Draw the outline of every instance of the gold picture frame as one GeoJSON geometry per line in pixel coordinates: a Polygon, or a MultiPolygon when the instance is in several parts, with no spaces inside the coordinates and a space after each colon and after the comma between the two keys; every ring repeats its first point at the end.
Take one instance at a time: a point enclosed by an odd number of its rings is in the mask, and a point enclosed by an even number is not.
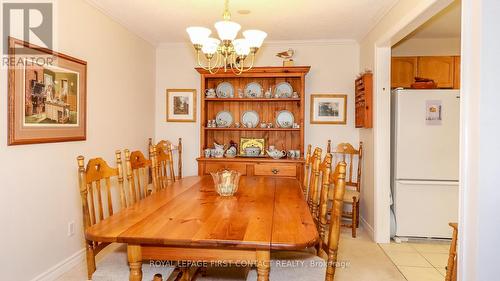
{"type": "Polygon", "coordinates": [[[166,89],[166,122],[196,122],[197,108],[197,100],[196,89],[166,89]]]}
{"type": "Polygon", "coordinates": [[[19,63],[8,65],[8,145],[16,145],[75,141],[86,141],[87,117],[87,62],[76,58],[8,36],[9,42],[9,61],[19,63]],[[29,54],[17,51],[22,49],[30,50],[29,54]]]}
{"type": "Polygon", "coordinates": [[[250,147],[258,147],[262,150],[260,154],[261,156],[265,155],[265,139],[263,138],[246,138],[242,137],[241,139],[240,137],[240,156],[246,156],[245,149],[245,148],[250,147]]]}
{"type": "Polygon", "coordinates": [[[310,124],[330,124],[343,125],[347,124],[347,94],[312,94],[310,102],[310,124]]]}

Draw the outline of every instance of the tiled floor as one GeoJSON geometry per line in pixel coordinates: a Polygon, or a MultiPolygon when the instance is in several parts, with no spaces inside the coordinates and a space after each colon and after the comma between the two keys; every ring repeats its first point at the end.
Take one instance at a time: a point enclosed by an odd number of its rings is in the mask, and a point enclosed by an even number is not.
{"type": "MultiPolygon", "coordinates": [[[[352,238],[349,229],[342,229],[342,233],[338,260],[347,262],[346,268],[338,268],[335,275],[335,281],[406,281],[401,273],[391,260],[378,245],[371,240],[367,234],[360,229],[357,238],[352,238]]],[[[82,281],[87,280],[86,275],[86,267],[84,262],[83,262],[59,278],[57,281],[82,281]]],[[[212,281],[217,280],[232,281],[245,280],[245,278],[237,277],[233,277],[238,275],[233,272],[230,277],[214,276],[200,277],[196,279],[199,281],[212,281]]],[[[300,278],[301,281],[308,281],[312,278],[300,278]]],[[[220,275],[221,271],[216,271],[216,275],[220,275]]],[[[424,281],[424,279],[408,279],[415,280],[424,281]]],[[[293,280],[281,280],[284,281],[295,281],[293,280]]],[[[313,281],[323,281],[321,280],[310,280],[313,281]]],[[[98,262],[97,266],[99,266],[99,255],[98,262]]],[[[409,267],[410,271],[414,268],[409,267]]]]}
{"type": "Polygon", "coordinates": [[[416,241],[406,242],[399,244],[393,242],[390,244],[380,244],[381,247],[398,268],[408,281],[443,281],[446,273],[445,268],[447,264],[448,255],[450,244],[446,241],[426,241],[416,241]]]}

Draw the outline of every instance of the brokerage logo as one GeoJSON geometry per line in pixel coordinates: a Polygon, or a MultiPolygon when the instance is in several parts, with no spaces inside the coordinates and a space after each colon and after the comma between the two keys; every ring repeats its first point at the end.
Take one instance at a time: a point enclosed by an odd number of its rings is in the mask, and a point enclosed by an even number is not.
{"type": "MultiPolygon", "coordinates": [[[[4,55],[8,55],[8,36],[15,38],[52,50],[53,46],[53,1],[22,2],[18,1],[2,1],[2,7],[3,13],[2,17],[3,31],[3,51],[4,55]]],[[[31,49],[25,48],[16,48],[16,54],[29,54],[33,53],[31,49]]]]}

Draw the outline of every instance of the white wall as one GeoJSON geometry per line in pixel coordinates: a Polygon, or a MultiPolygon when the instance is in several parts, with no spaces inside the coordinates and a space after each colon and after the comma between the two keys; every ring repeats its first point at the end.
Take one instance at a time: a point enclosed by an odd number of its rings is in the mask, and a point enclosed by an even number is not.
{"type": "MultiPolygon", "coordinates": [[[[271,42],[262,47],[257,56],[256,66],[281,66],[283,61],[274,55],[278,52],[292,48],[296,51],[295,59],[296,65],[311,65],[311,71],[306,77],[306,100],[305,127],[306,143],[326,148],[327,139],[332,139],[334,143],[345,142],[358,143],[358,130],[354,128],[354,80],[359,71],[359,49],[357,43],[351,41],[319,42],[293,42],[271,42]],[[343,93],[348,94],[348,125],[309,125],[309,95],[313,93],[343,93]]],[[[200,75],[193,69],[196,65],[194,51],[190,44],[178,43],[180,44],[166,44],[159,47],[157,51],[157,84],[156,107],[156,140],[164,139],[175,140],[182,136],[184,145],[184,175],[197,175],[197,164],[194,158],[199,157],[199,111],[198,112],[198,123],[167,123],[165,115],[165,97],[167,88],[190,88],[197,89],[199,101],[200,89],[200,75]]]]}
{"type": "Polygon", "coordinates": [[[498,143],[500,136],[498,112],[498,106],[500,99],[498,92],[498,82],[500,58],[500,40],[498,33],[500,22],[498,15],[500,4],[499,0],[463,0],[462,19],[463,48],[462,57],[462,105],[461,174],[461,183],[459,237],[459,280],[497,280],[500,273],[498,249],[500,249],[500,218],[498,214],[498,202],[500,202],[500,193],[498,182],[500,150],[498,143]]]}
{"type": "Polygon", "coordinates": [[[392,56],[456,56],[460,55],[461,46],[461,42],[460,38],[408,38],[410,39],[405,39],[400,42],[392,48],[392,56]]]}
{"type": "Polygon", "coordinates": [[[57,19],[58,23],[58,51],[88,61],[88,98],[87,141],[79,142],[30,145],[8,147],[6,143],[7,137],[7,71],[2,68],[0,78],[1,111],[0,118],[0,175],[1,181],[0,210],[2,253],[0,260],[2,280],[36,280],[54,277],[47,270],[83,249],[83,239],[81,207],[78,190],[76,157],[80,154],[90,157],[101,156],[114,165],[114,150],[123,148],[146,149],[148,137],[153,136],[155,65],[155,50],[150,44],[135,36],[82,0],[58,1],[57,19]],[[75,236],[67,237],[68,221],[75,221],[75,236]]]}

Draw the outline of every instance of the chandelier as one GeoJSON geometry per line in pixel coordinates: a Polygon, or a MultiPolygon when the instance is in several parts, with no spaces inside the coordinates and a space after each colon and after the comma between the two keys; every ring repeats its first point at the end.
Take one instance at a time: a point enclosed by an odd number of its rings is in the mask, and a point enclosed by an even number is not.
{"type": "Polygon", "coordinates": [[[197,61],[198,65],[212,74],[217,73],[222,67],[226,73],[229,69],[237,75],[249,70],[253,67],[256,53],[262,45],[264,40],[268,34],[259,30],[247,30],[242,33],[244,38],[236,39],[241,26],[237,23],[230,20],[231,16],[228,5],[229,0],[225,0],[225,7],[222,21],[218,21],[214,25],[220,39],[209,37],[212,32],[210,29],[198,26],[188,27],[186,30],[196,51],[197,61]],[[251,56],[250,66],[245,67],[245,61],[251,56]],[[205,60],[204,65],[202,64],[201,53],[203,53],[205,60]]]}

